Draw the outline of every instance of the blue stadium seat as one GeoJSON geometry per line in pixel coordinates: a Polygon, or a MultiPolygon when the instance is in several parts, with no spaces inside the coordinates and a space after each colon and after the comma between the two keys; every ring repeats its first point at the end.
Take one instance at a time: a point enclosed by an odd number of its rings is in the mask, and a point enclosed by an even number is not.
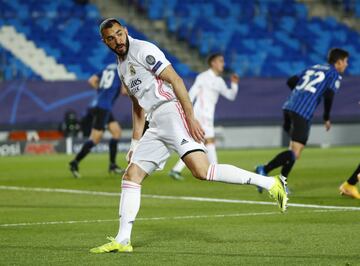
{"type": "MultiPolygon", "coordinates": [[[[352,55],[349,73],[360,75],[358,60],[352,59],[360,53],[360,34],[331,17],[323,18],[308,18],[308,11],[306,6],[293,0],[278,0],[256,1],[232,0],[227,1],[215,0],[138,0],[136,4],[145,11],[150,20],[165,20],[169,31],[176,35],[179,39],[188,42],[191,47],[197,48],[200,54],[204,56],[213,51],[223,52],[227,61],[227,67],[234,69],[245,75],[254,76],[285,76],[292,70],[296,70],[302,66],[323,62],[329,48],[336,46],[347,48],[352,55]]],[[[98,31],[98,24],[101,18],[98,8],[92,4],[81,5],[72,0],[52,1],[24,0],[5,1],[1,0],[1,8],[0,25],[13,25],[18,31],[23,33],[41,47],[50,55],[54,56],[58,61],[66,66],[70,65],[79,77],[84,77],[98,71],[98,68],[114,60],[113,56],[100,42],[98,31]],[[84,24],[88,28],[84,32],[84,24]]],[[[184,75],[194,75],[192,71],[184,66],[178,59],[166,51],[165,53],[170,59],[176,69],[184,75]]],[[[147,36],[127,24],[130,35],[136,38],[148,40],[147,36]]],[[[355,1],[353,5],[356,14],[360,17],[360,1],[355,1]]]]}
{"type": "MultiPolygon", "coordinates": [[[[291,70],[296,71],[301,67],[325,61],[328,49],[335,46],[345,47],[351,42],[351,54],[360,54],[360,35],[331,17],[324,18],[308,18],[307,6],[294,0],[278,0],[256,1],[232,0],[227,1],[213,0],[200,0],[196,1],[184,0],[171,0],[171,4],[167,8],[172,17],[165,17],[170,32],[176,33],[179,39],[188,41],[190,46],[198,48],[200,54],[204,55],[215,50],[224,52],[228,65],[245,75],[268,76],[287,76],[291,70]],[[260,50],[264,55],[260,61],[258,55],[260,50]],[[245,62],[240,62],[237,58],[242,58],[245,62]],[[235,54],[241,55],[236,58],[235,54]],[[279,63],[275,65],[274,60],[279,63]]],[[[152,5],[146,5],[144,1],[140,1],[147,12],[151,12],[152,5]]],[[[356,13],[360,14],[360,1],[356,1],[356,13]]],[[[166,0],[157,0],[158,3],[165,4],[166,0]]],[[[351,70],[353,74],[357,68],[355,66],[351,70]]]]}
{"type": "MultiPolygon", "coordinates": [[[[25,34],[28,39],[34,41],[37,46],[43,48],[48,55],[52,56],[60,63],[65,65],[68,70],[74,72],[78,79],[86,79],[92,74],[97,72],[108,63],[116,61],[114,55],[102,44],[98,31],[98,24],[101,18],[98,8],[92,4],[81,5],[72,0],[50,1],[26,0],[15,0],[13,1],[1,1],[1,7],[0,25],[11,25],[15,27],[17,31],[25,34]]],[[[151,19],[158,19],[163,18],[165,6],[174,8],[177,3],[176,0],[163,1],[151,0],[146,1],[140,1],[140,4],[147,5],[154,7],[151,12],[151,19]]],[[[15,76],[39,78],[30,69],[20,64],[12,57],[8,53],[2,52],[14,62],[13,66],[19,66],[20,74],[15,76]]],[[[193,75],[192,71],[175,57],[166,52],[168,56],[172,58],[172,62],[175,68],[180,71],[185,75],[193,75]]],[[[129,33],[132,37],[147,40],[148,38],[144,34],[122,21],[127,26],[129,33]]],[[[11,70],[4,70],[6,78],[13,77],[11,70]]],[[[208,5],[205,9],[209,15],[211,13],[212,6],[208,5]]],[[[186,27],[191,27],[187,19],[187,23],[186,27]]],[[[178,25],[177,23],[173,30],[177,30],[178,25]]],[[[187,35],[183,37],[190,38],[187,35]]]]}

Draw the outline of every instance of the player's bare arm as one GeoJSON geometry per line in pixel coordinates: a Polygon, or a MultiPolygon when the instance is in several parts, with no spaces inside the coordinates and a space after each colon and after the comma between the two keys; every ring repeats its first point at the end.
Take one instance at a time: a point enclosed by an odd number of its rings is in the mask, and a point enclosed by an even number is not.
{"type": "Polygon", "coordinates": [[[204,132],[198,121],[195,119],[192,104],[190,100],[189,96],[184,83],[182,79],[175,71],[171,65],[169,65],[163,70],[159,76],[161,79],[171,84],[173,88],[174,92],[182,107],[184,111],[189,128],[191,136],[198,142],[204,142],[204,132]]]}
{"type": "Polygon", "coordinates": [[[330,90],[329,90],[324,93],[324,112],[323,116],[324,124],[326,131],[329,131],[331,127],[330,117],[330,113],[333,101],[334,96],[334,92],[333,92],[330,90]]]}
{"type": "Polygon", "coordinates": [[[132,101],[132,112],[133,128],[131,144],[130,148],[126,156],[126,159],[129,163],[131,159],[134,150],[138,142],[142,135],[144,128],[145,121],[145,117],[144,112],[142,108],[139,104],[137,99],[133,96],[129,96],[132,101]]]}
{"type": "Polygon", "coordinates": [[[98,89],[99,88],[99,84],[100,80],[98,76],[94,74],[95,75],[93,75],[88,79],[88,83],[91,84],[89,85],[95,89],[98,89]]]}
{"type": "Polygon", "coordinates": [[[130,98],[132,101],[132,113],[133,125],[133,129],[132,138],[136,140],[138,140],[141,138],[144,128],[145,121],[145,117],[144,112],[141,106],[139,105],[138,101],[134,96],[130,96],[130,98]]]}
{"type": "Polygon", "coordinates": [[[120,88],[120,94],[126,96],[128,96],[129,95],[127,90],[125,86],[122,84],[122,86],[120,88]]]}

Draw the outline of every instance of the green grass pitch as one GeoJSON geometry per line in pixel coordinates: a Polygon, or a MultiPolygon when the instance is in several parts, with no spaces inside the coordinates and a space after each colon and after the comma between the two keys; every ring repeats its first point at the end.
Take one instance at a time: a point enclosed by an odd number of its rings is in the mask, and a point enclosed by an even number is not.
{"type": "MultiPolygon", "coordinates": [[[[160,195],[175,196],[170,199],[143,197],[138,219],[135,223],[132,238],[134,254],[90,254],[88,249],[107,242],[106,236],[115,236],[118,228],[118,205],[121,180],[119,176],[112,176],[107,173],[107,155],[90,154],[80,165],[81,179],[71,178],[67,164],[71,157],[64,155],[11,157],[0,159],[0,265],[360,265],[359,233],[360,229],[360,211],[345,209],[307,208],[303,206],[290,206],[286,214],[281,214],[276,206],[270,205],[182,200],[178,196],[257,201],[255,202],[271,201],[266,193],[258,194],[255,187],[203,182],[193,179],[187,169],[184,173],[187,179],[181,182],[170,179],[167,174],[176,159],[173,155],[163,171],[155,173],[144,181],[142,191],[143,195],[160,195]],[[97,195],[52,191],[12,190],[8,187],[44,188],[107,192],[113,192],[107,195],[97,195]]],[[[360,201],[339,196],[338,187],[352,172],[359,162],[360,147],[338,147],[329,149],[309,148],[305,150],[301,160],[297,162],[289,179],[289,186],[292,192],[289,203],[309,204],[332,206],[360,207],[360,201]]],[[[250,150],[218,151],[220,162],[233,164],[251,171],[257,163],[268,161],[280,149],[250,150]]],[[[124,167],[124,154],[119,154],[118,161],[124,167]]]]}

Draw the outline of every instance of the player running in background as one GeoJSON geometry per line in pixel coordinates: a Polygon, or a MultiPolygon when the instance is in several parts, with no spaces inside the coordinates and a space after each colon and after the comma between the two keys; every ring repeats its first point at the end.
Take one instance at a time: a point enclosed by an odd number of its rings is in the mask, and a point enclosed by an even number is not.
{"type": "Polygon", "coordinates": [[[212,182],[222,182],[236,184],[248,184],[257,185],[269,190],[270,195],[276,200],[281,211],[285,211],[287,203],[286,182],[282,177],[264,177],[236,167],[231,165],[219,164],[209,164],[202,141],[204,141],[204,133],[199,123],[195,118],[191,102],[183,81],[177,74],[169,62],[159,48],[151,43],[131,38],[128,34],[127,29],[115,19],[109,18],[102,22],[100,26],[100,32],[104,42],[118,57],[118,69],[119,75],[133,102],[133,127],[132,144],[128,154],[130,162],[123,176],[121,196],[119,209],[120,225],[116,238],[109,238],[110,242],[89,251],[93,253],[103,253],[115,251],[124,252],[133,252],[130,241],[131,231],[140,206],[141,192],[141,184],[144,178],[156,170],[162,169],[170,155],[171,150],[175,151],[183,160],[195,178],[212,182]],[[143,136],[144,122],[144,113],[146,113],[149,127],[143,136]]]}
{"type": "MultiPolygon", "coordinates": [[[[231,89],[228,88],[224,80],[220,75],[223,73],[225,64],[223,55],[219,53],[215,53],[208,57],[208,64],[210,68],[208,70],[201,73],[196,77],[195,82],[189,91],[189,95],[192,102],[196,101],[194,105],[194,113],[195,117],[200,123],[205,132],[205,145],[207,149],[207,154],[210,164],[217,164],[217,157],[215,144],[214,117],[215,108],[220,94],[231,101],[235,100],[238,90],[238,83],[239,79],[237,75],[233,74],[231,77],[231,89]]],[[[182,180],[181,171],[185,168],[185,163],[180,159],[172,169],[169,174],[172,177],[177,180],[182,180]]]]}
{"type": "Polygon", "coordinates": [[[346,181],[341,185],[339,189],[341,195],[346,195],[352,197],[356,199],[360,199],[360,194],[356,186],[360,179],[360,163],[357,168],[350,177],[349,177],[347,181],[346,181]]]}
{"type": "MultiPolygon", "coordinates": [[[[311,121],[315,110],[324,97],[324,111],[323,118],[326,130],[330,130],[331,125],[330,118],[330,112],[334,96],[340,87],[341,78],[340,74],[344,72],[348,65],[349,52],[338,48],[334,48],[329,51],[328,56],[328,64],[320,64],[312,66],[304,70],[300,76],[293,76],[288,80],[288,84],[292,91],[289,97],[283,106],[284,121],[283,126],[283,130],[290,135],[291,139],[289,149],[281,152],[275,156],[272,160],[265,165],[260,165],[256,167],[256,173],[266,176],[274,169],[282,166],[281,173],[283,176],[288,177],[291,170],[296,160],[298,160],[307,142],[311,125],[311,121]]],[[[262,193],[262,188],[258,188],[258,192],[262,193]]]]}
{"type": "Polygon", "coordinates": [[[83,145],[81,149],[74,159],[69,163],[70,167],[70,170],[74,177],[78,178],[81,176],[79,172],[79,162],[89,153],[93,147],[99,143],[103,135],[106,124],[112,136],[109,142],[109,157],[110,161],[108,169],[110,173],[122,174],[123,170],[116,164],[117,147],[118,141],[121,136],[121,127],[114,117],[111,110],[115,101],[118,97],[121,90],[121,82],[117,74],[116,64],[109,64],[102,72],[92,75],[87,82],[97,91],[97,96],[95,100],[92,104],[91,113],[92,111],[93,122],[90,137],[83,145]]]}

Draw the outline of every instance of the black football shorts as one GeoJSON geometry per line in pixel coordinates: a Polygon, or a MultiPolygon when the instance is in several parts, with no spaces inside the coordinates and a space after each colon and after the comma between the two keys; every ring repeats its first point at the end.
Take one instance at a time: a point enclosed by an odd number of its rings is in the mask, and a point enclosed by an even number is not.
{"type": "Polygon", "coordinates": [[[114,121],[115,121],[112,112],[98,107],[96,107],[92,109],[93,120],[92,127],[92,128],[103,131],[105,130],[105,126],[110,123],[114,121]]]}
{"type": "Polygon", "coordinates": [[[292,141],[294,141],[304,144],[302,145],[306,145],[309,136],[310,128],[310,121],[307,120],[301,116],[294,112],[288,110],[284,110],[283,113],[284,117],[283,126],[284,131],[288,133],[292,141]]]}

